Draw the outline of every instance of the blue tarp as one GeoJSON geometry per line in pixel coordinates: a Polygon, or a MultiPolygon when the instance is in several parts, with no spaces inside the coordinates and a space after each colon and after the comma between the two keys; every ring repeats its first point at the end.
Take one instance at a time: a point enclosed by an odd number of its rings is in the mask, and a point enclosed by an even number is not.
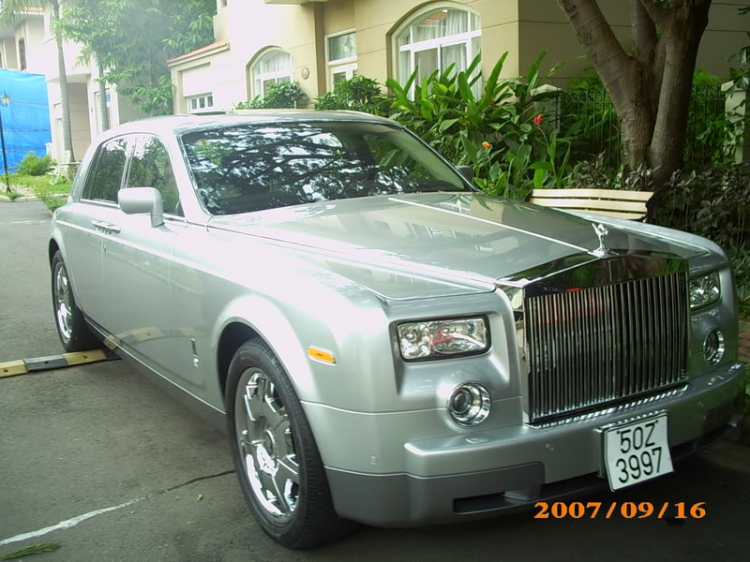
{"type": "MultiPolygon", "coordinates": [[[[46,79],[44,75],[0,69],[0,100],[7,95],[8,105],[0,102],[0,113],[6,149],[9,171],[14,172],[19,161],[31,150],[41,157],[46,153],[46,144],[51,142],[49,110],[46,79]]],[[[4,172],[5,156],[0,152],[0,174],[4,172]]]]}

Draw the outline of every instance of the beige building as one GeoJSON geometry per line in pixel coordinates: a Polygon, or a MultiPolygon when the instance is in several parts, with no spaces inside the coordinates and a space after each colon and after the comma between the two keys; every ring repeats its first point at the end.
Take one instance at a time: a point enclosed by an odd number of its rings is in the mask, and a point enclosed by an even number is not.
{"type": "MultiPolygon", "coordinates": [[[[50,154],[59,162],[64,160],[62,145],[62,111],[56,39],[52,33],[50,13],[40,8],[29,8],[18,19],[16,25],[0,28],[0,68],[24,71],[44,75],[47,81],[52,143],[50,154]]],[[[95,80],[98,76],[95,64],[83,64],[78,61],[81,51],[80,45],[67,41],[63,44],[68,85],[74,160],[80,160],[94,137],[103,131],[102,118],[98,101],[99,87],[95,80]]],[[[107,90],[106,98],[110,127],[145,116],[130,106],[125,97],[118,94],[115,88],[110,86],[107,90]]]]}
{"type": "Polygon", "coordinates": [[[43,8],[27,8],[17,25],[0,28],[0,68],[25,71],[42,74],[45,67],[42,45],[44,40],[45,30],[45,20],[43,8]]]}
{"type": "MultiPolygon", "coordinates": [[[[359,74],[384,82],[390,76],[403,81],[417,66],[424,75],[453,63],[463,69],[481,51],[483,72],[486,76],[504,51],[509,53],[503,76],[520,76],[543,50],[547,50],[546,67],[562,61],[570,62],[556,74],[557,85],[564,85],[570,77],[579,74],[588,66],[571,28],[554,0],[458,0],[450,1],[389,0],[217,0],[217,14],[214,19],[215,43],[169,61],[175,91],[175,113],[230,110],[237,103],[263,95],[268,83],[297,80],[310,99],[334,88],[336,81],[359,74]]],[[[746,33],[750,16],[738,17],[738,7],[750,5],[750,0],[714,1],[697,64],[720,76],[728,75],[728,57],[748,42],[746,33]]],[[[623,45],[630,45],[629,2],[622,0],[598,0],[623,45]]]]}

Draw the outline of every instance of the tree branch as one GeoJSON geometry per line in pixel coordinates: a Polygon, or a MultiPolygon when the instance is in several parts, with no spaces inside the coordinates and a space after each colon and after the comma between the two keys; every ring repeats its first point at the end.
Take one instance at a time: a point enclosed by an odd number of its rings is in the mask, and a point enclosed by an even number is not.
{"type": "Polygon", "coordinates": [[[667,28],[670,21],[670,10],[658,4],[656,0],[641,0],[642,5],[650,17],[659,29],[663,31],[667,28]]]}
{"type": "Polygon", "coordinates": [[[603,15],[596,0],[557,0],[558,4],[570,22],[581,44],[585,49],[602,81],[610,95],[620,115],[632,104],[635,73],[639,73],[638,64],[628,56],[603,15]]]}
{"type": "Polygon", "coordinates": [[[570,22],[580,42],[596,66],[616,66],[623,63],[629,58],[600,10],[596,0],[556,0],[558,4],[570,22]]]}
{"type": "Polygon", "coordinates": [[[631,24],[634,47],[634,57],[643,64],[646,65],[657,42],[657,32],[655,24],[644,7],[642,0],[630,0],[631,6],[631,24]]]}

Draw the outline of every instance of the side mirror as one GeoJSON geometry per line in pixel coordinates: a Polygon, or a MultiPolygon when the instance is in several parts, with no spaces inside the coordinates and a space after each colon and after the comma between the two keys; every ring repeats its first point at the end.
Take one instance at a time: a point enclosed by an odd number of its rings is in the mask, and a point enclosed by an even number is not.
{"type": "Polygon", "coordinates": [[[131,188],[123,189],[118,192],[118,200],[120,208],[125,214],[150,214],[152,227],[157,227],[164,224],[163,213],[163,203],[161,195],[159,191],[153,188],[147,187],[137,187],[131,188]]]}
{"type": "Polygon", "coordinates": [[[473,167],[465,165],[455,167],[458,171],[465,179],[471,183],[473,180],[473,167]]]}

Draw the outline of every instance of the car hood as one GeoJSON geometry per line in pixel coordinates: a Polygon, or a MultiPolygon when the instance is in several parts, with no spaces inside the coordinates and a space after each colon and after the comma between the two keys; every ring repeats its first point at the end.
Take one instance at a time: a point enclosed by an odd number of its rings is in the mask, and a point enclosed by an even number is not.
{"type": "MultiPolygon", "coordinates": [[[[358,198],[283,208],[231,216],[218,216],[211,219],[209,226],[335,254],[366,264],[387,266],[449,281],[464,280],[490,284],[531,268],[575,254],[591,254],[600,247],[600,240],[594,228],[595,221],[568,213],[477,193],[430,193],[358,198]]],[[[610,225],[603,241],[609,250],[667,252],[686,258],[705,253],[703,248],[672,238],[647,234],[631,228],[610,225]]]]}

